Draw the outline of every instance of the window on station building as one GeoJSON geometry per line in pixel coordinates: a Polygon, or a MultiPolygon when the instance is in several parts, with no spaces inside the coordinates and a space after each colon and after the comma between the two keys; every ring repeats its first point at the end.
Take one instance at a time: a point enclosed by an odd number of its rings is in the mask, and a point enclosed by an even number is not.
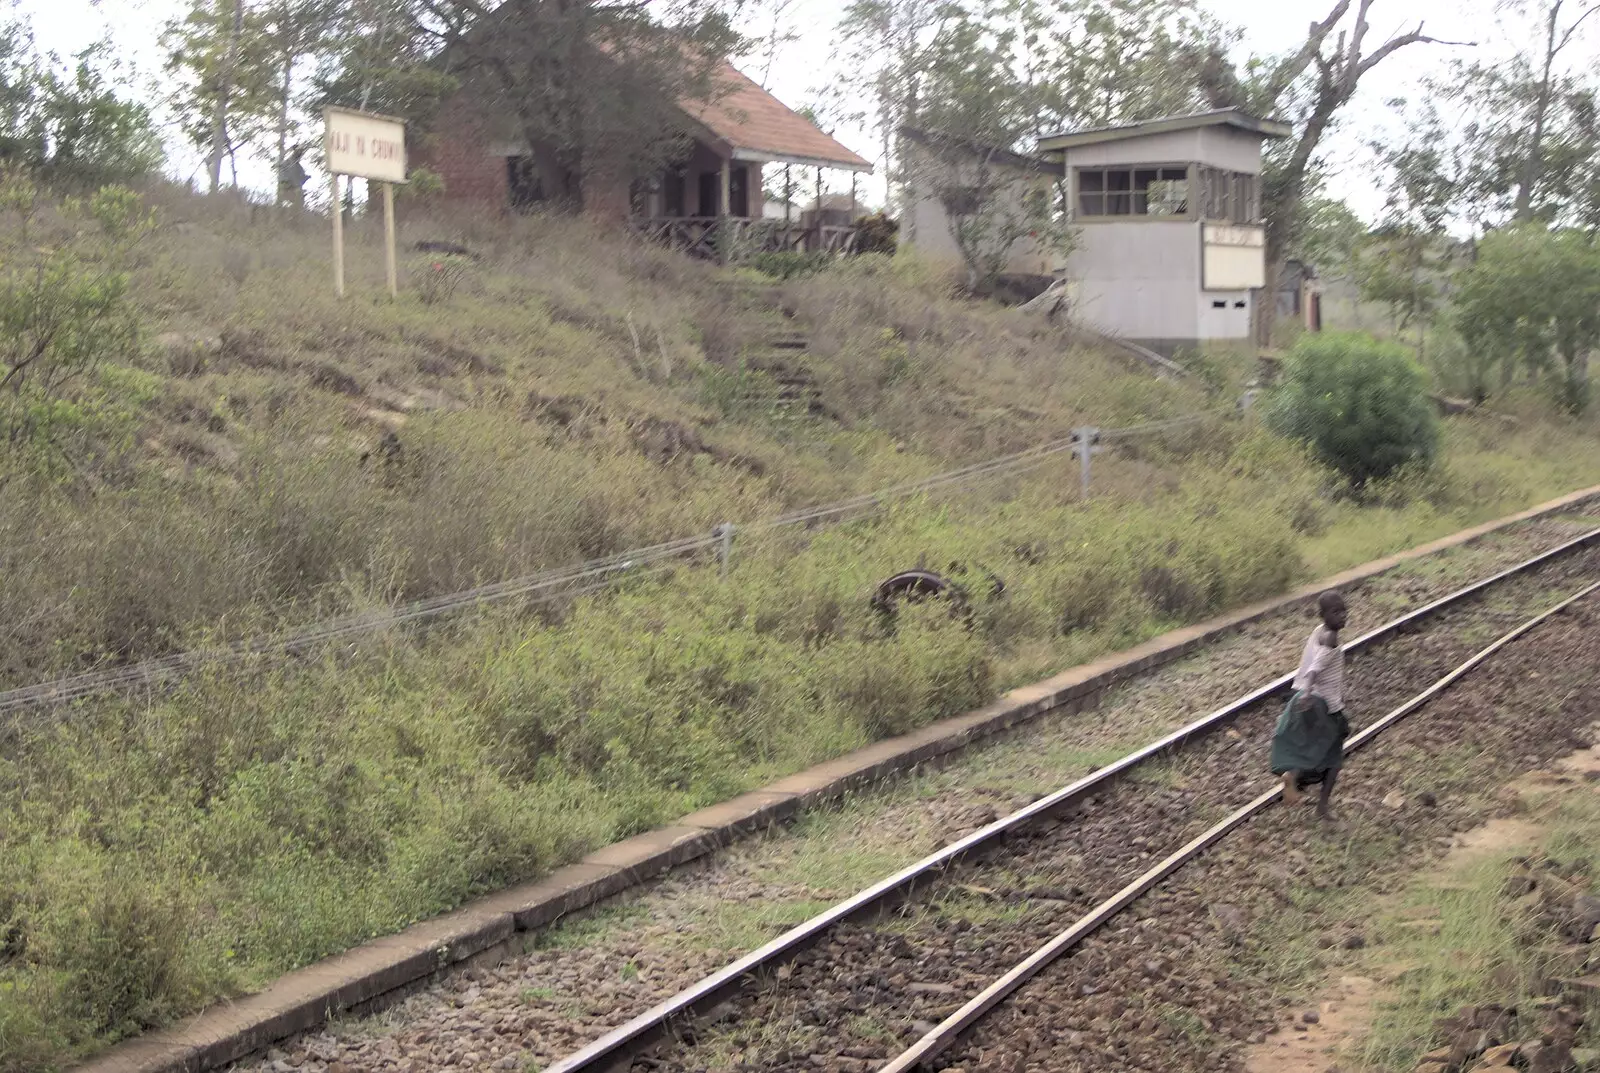
{"type": "Polygon", "coordinates": [[[1193,218],[1232,223],[1260,223],[1260,176],[1206,166],[1157,165],[1076,169],[1077,214],[1078,218],[1136,217],[1157,218],[1193,218]]]}
{"type": "Polygon", "coordinates": [[[1187,166],[1168,165],[1164,166],[1136,166],[1077,169],[1078,217],[1111,217],[1134,216],[1169,218],[1186,216],[1189,206],[1189,170],[1187,166]]]}
{"type": "Polygon", "coordinates": [[[1203,219],[1231,223],[1259,223],[1261,219],[1259,176],[1203,166],[1198,168],[1201,214],[1203,219]]]}

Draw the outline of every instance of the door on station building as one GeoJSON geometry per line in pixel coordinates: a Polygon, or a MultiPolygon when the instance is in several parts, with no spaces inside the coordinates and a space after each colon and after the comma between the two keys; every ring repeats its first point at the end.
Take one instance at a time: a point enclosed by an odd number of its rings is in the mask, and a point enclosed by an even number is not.
{"type": "Polygon", "coordinates": [[[699,176],[699,215],[703,217],[716,217],[721,215],[720,196],[720,174],[715,172],[702,172],[699,176]]]}
{"type": "Polygon", "coordinates": [[[750,168],[740,167],[730,171],[730,215],[739,218],[748,218],[750,214],[750,195],[749,182],[750,168]]]}
{"type": "Polygon", "coordinates": [[[662,214],[668,217],[681,217],[686,215],[685,206],[686,183],[683,168],[669,168],[664,176],[662,192],[663,196],[662,214]]]}
{"type": "Polygon", "coordinates": [[[532,156],[509,156],[507,160],[507,173],[509,198],[512,209],[518,212],[531,212],[538,208],[545,198],[540,176],[532,156]]]}

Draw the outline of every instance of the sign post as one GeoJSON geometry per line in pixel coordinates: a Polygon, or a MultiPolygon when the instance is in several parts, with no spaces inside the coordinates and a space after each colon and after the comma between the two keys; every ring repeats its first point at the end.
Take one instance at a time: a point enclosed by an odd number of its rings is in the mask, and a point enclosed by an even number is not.
{"type": "Polygon", "coordinates": [[[382,183],[385,221],[386,275],[390,296],[397,295],[396,242],[393,209],[393,185],[407,182],[404,122],[398,119],[335,107],[324,108],[325,128],[325,147],[331,182],[334,248],[335,291],[341,298],[344,293],[344,270],[342,216],[339,193],[341,175],[364,178],[382,183]]]}
{"type": "Polygon", "coordinates": [[[338,173],[330,173],[330,199],[333,236],[333,254],[336,296],[342,298],[345,293],[343,231],[342,224],[343,209],[340,197],[340,185],[338,173]]]}

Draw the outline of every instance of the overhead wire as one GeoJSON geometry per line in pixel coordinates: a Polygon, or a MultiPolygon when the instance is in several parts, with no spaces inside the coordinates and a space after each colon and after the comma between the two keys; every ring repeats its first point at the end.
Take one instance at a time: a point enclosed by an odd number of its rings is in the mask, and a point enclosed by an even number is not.
{"type": "MultiPolygon", "coordinates": [[[[653,574],[695,553],[715,549],[724,538],[717,533],[677,539],[618,553],[566,567],[553,568],[464,590],[330,619],[295,632],[176,653],[121,667],[102,669],[0,692],[0,716],[35,707],[68,703],[100,693],[139,687],[152,688],[179,677],[201,664],[238,662],[255,656],[292,655],[306,649],[494,602],[527,597],[534,603],[579,596],[609,586],[620,577],[653,574]]],[[[840,522],[849,516],[880,512],[896,501],[969,484],[1023,474],[1078,446],[1077,435],[827,504],[804,508],[734,529],[746,540],[786,528],[840,522]]],[[[1115,442],[1190,426],[1230,413],[1230,408],[1219,409],[1125,427],[1098,430],[1098,440],[1115,442]]]]}

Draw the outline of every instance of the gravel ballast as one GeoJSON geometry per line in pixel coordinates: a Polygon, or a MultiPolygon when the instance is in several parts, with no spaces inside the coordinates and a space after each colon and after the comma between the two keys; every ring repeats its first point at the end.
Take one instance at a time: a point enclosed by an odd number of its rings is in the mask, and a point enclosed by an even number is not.
{"type": "MultiPolygon", "coordinates": [[[[566,1054],[789,926],[907,862],[1292,667],[1311,623],[1306,612],[1266,618],[1195,656],[1120,688],[1095,711],[1046,721],[993,747],[970,753],[951,767],[806,818],[797,827],[731,850],[549,934],[542,948],[489,969],[466,970],[373,1020],[351,1022],[293,1041],[238,1069],[324,1071],[518,1069],[566,1054]]],[[[1261,786],[1263,732],[1276,712],[1257,712],[1237,729],[1090,806],[1070,824],[1036,832],[1013,847],[1004,884],[971,879],[972,891],[953,888],[910,915],[838,933],[840,961],[798,962],[759,1012],[765,1041],[740,1041],[737,1021],[716,1026],[702,1044],[656,1068],[861,1068],[914,1035],[917,1022],[941,1016],[996,966],[1013,962],[1034,935],[1047,933],[1114,883],[1261,786]],[[806,1029],[780,1043],[783,1026],[806,1026],[805,1008],[784,1009],[799,994],[813,1007],[843,998],[850,1031],[828,1039],[806,1029]],[[880,957],[873,945],[884,928],[912,955],[880,957]],[[828,963],[850,984],[847,992],[814,978],[828,963]],[[889,998],[890,1018],[873,1013],[896,988],[906,1001],[889,998]],[[927,966],[914,974],[895,968],[909,962],[927,966]]],[[[1581,531],[1578,523],[1539,521],[1354,587],[1352,634],[1581,531]]],[[[1452,614],[1460,639],[1438,642],[1439,629],[1394,643],[1410,661],[1386,673],[1387,657],[1358,657],[1354,667],[1363,714],[1373,714],[1382,694],[1408,695],[1430,672],[1482,643],[1522,603],[1505,594],[1547,587],[1562,565],[1452,614]]]]}

